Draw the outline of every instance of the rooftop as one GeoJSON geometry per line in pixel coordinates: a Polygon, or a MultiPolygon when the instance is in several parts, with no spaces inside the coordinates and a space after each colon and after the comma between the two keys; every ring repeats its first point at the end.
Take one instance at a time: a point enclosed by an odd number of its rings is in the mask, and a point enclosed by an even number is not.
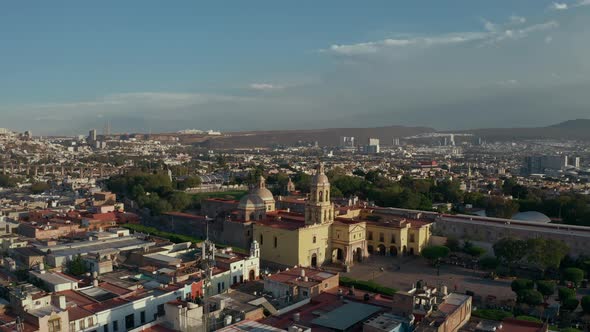
{"type": "Polygon", "coordinates": [[[380,307],[354,302],[349,302],[331,311],[322,314],[317,318],[312,321],[313,324],[324,327],[342,331],[347,330],[353,326],[365,320],[371,316],[382,310],[382,308],[380,307]]]}
{"type": "Polygon", "coordinates": [[[270,332],[279,331],[283,332],[285,331],[268,325],[249,320],[245,320],[229,326],[216,331],[223,332],[237,332],[241,331],[258,332],[270,332]]]}

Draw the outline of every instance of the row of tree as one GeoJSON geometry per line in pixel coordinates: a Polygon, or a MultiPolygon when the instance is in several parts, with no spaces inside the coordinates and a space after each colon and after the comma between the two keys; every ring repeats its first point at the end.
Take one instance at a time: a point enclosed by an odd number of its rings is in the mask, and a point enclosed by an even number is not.
{"type": "Polygon", "coordinates": [[[107,186],[111,191],[129,198],[137,202],[140,207],[149,209],[153,215],[159,215],[165,212],[172,211],[182,211],[192,206],[193,202],[191,196],[183,192],[174,189],[178,188],[178,184],[172,182],[168,175],[160,173],[146,173],[138,171],[122,175],[118,175],[110,178],[107,182],[107,186]]]}
{"type": "Polygon", "coordinates": [[[523,264],[537,268],[544,272],[548,269],[558,269],[563,261],[566,257],[569,251],[569,247],[562,241],[551,239],[539,238],[524,240],[509,238],[504,238],[495,243],[493,247],[495,256],[504,264],[509,267],[513,267],[518,265],[523,264]]]}

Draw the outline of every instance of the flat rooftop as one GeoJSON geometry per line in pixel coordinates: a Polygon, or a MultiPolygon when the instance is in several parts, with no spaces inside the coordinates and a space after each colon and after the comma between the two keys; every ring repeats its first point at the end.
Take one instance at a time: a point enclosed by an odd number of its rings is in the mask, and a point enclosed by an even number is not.
{"type": "Polygon", "coordinates": [[[364,321],[371,316],[383,310],[381,307],[355,302],[349,302],[329,312],[321,314],[321,316],[313,320],[312,323],[319,326],[341,331],[347,330],[353,326],[364,321]]]}
{"type": "Polygon", "coordinates": [[[229,326],[216,331],[227,332],[239,332],[243,331],[256,332],[284,332],[285,330],[280,329],[267,325],[253,321],[245,320],[229,326]]]}
{"type": "Polygon", "coordinates": [[[70,256],[98,252],[107,252],[115,250],[130,250],[135,248],[155,245],[155,243],[146,241],[133,236],[128,236],[124,237],[119,237],[90,241],[84,241],[58,245],[54,246],[39,246],[38,249],[44,252],[51,250],[51,255],[58,256],[70,256]]]}

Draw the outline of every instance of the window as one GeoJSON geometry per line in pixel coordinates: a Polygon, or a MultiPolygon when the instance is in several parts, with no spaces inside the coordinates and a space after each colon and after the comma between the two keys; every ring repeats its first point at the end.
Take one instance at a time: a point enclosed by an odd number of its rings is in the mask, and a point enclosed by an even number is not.
{"type": "Polygon", "coordinates": [[[157,315],[160,316],[164,316],[165,314],[164,304],[159,304],[157,307],[157,315]]]}
{"type": "Polygon", "coordinates": [[[90,327],[94,325],[93,318],[94,317],[89,317],[88,320],[88,327],[90,327]]]}
{"type": "Polygon", "coordinates": [[[116,332],[119,330],[118,325],[118,321],[113,321],[113,331],[116,332]]]}
{"type": "Polygon", "coordinates": [[[275,235],[274,240],[274,248],[277,248],[278,246],[278,239],[275,235]]]}
{"type": "Polygon", "coordinates": [[[103,332],[109,332],[109,329],[108,324],[106,325],[104,325],[103,330],[103,332]]]}
{"type": "Polygon", "coordinates": [[[380,233],[379,236],[379,240],[380,242],[384,242],[384,233],[380,233]]]}
{"type": "Polygon", "coordinates": [[[146,318],[145,311],[141,311],[140,314],[140,320],[141,324],[144,324],[146,322],[146,318]]]}
{"type": "Polygon", "coordinates": [[[76,331],[76,329],[75,320],[74,322],[70,322],[70,332],[72,332],[76,331]]]}
{"type": "Polygon", "coordinates": [[[314,234],[313,238],[313,242],[315,245],[316,241],[316,237],[314,234]]]}
{"type": "Polygon", "coordinates": [[[396,243],[396,241],[395,234],[392,234],[391,239],[391,243],[396,243]]]}
{"type": "Polygon", "coordinates": [[[125,326],[127,330],[134,328],[134,314],[130,314],[125,317],[125,326]]]}
{"type": "Polygon", "coordinates": [[[261,246],[263,243],[263,236],[264,235],[260,234],[260,242],[259,240],[261,246]]]}
{"type": "Polygon", "coordinates": [[[410,242],[413,243],[415,242],[415,235],[414,234],[410,234],[410,242]]]}
{"type": "Polygon", "coordinates": [[[368,240],[373,240],[373,233],[372,232],[368,232],[368,240]]]}
{"type": "Polygon", "coordinates": [[[82,319],[79,324],[80,325],[80,329],[82,330],[86,328],[85,321],[82,319]]]}
{"type": "Polygon", "coordinates": [[[48,322],[49,332],[60,332],[61,330],[61,319],[59,318],[55,319],[53,319],[49,321],[48,322]]]}

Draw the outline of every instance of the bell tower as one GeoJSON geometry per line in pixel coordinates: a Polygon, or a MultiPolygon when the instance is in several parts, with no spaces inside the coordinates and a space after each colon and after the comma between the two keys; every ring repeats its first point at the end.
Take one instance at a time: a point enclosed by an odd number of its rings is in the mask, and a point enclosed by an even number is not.
{"type": "Polygon", "coordinates": [[[334,207],[330,199],[330,184],[328,178],[324,172],[324,167],[323,163],[320,163],[312,180],[310,191],[310,196],[306,204],[305,211],[305,224],[307,225],[331,223],[334,219],[334,207]]]}

